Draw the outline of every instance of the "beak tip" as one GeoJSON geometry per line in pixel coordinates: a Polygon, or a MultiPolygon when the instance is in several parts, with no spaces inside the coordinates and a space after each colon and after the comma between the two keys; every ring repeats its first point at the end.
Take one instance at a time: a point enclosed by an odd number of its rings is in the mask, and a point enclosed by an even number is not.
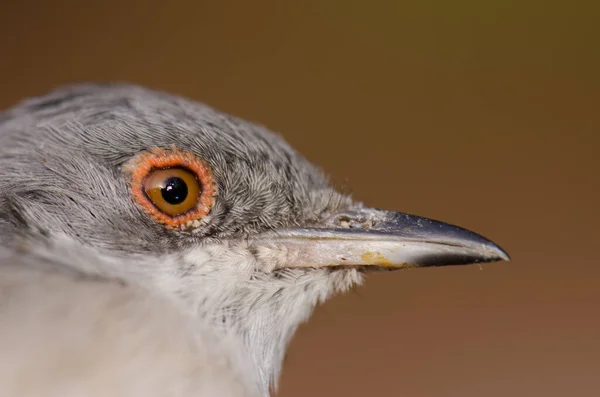
{"type": "Polygon", "coordinates": [[[501,248],[497,246],[496,245],[498,257],[502,260],[507,261],[511,261],[511,258],[508,253],[501,248]]]}
{"type": "Polygon", "coordinates": [[[496,244],[488,240],[486,244],[484,250],[488,252],[483,256],[487,257],[488,261],[511,261],[510,255],[506,251],[496,244]]]}

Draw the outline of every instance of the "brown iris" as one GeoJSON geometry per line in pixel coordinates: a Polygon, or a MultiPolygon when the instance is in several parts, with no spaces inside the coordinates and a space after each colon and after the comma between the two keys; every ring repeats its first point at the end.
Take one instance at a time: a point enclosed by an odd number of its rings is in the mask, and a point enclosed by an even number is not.
{"type": "Polygon", "coordinates": [[[156,170],[150,173],[144,182],[144,190],[147,196],[158,209],[169,216],[175,216],[183,214],[195,207],[201,191],[201,187],[195,175],[189,171],[181,168],[172,168],[166,169],[156,170]]]}
{"type": "Polygon", "coordinates": [[[192,227],[199,227],[201,219],[209,213],[214,203],[214,199],[217,193],[217,186],[214,180],[210,167],[192,153],[180,151],[176,147],[169,150],[154,148],[135,156],[124,168],[131,174],[131,191],[133,198],[153,219],[169,228],[177,228],[184,229],[192,227]]]}

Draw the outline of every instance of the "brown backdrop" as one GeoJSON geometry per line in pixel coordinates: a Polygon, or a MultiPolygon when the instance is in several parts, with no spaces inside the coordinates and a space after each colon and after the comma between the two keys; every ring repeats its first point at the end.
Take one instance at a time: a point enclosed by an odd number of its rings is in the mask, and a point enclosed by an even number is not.
{"type": "Polygon", "coordinates": [[[421,269],[373,275],[357,292],[337,298],[320,308],[294,339],[286,362],[279,396],[410,396],[418,397],[487,396],[600,396],[600,306],[598,133],[600,126],[600,13],[598,7],[569,2],[487,0],[483,1],[278,1],[101,1],[32,1],[0,5],[0,108],[67,82],[119,80],[134,82],[186,95],[282,132],[302,153],[325,168],[339,184],[370,205],[409,212],[453,222],[483,233],[505,247],[515,260],[509,263],[457,268],[421,269]]]}

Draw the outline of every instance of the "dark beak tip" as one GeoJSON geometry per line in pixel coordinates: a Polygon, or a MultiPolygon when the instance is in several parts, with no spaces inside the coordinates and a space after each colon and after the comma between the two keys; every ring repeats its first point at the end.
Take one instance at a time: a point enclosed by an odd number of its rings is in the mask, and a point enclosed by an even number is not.
{"type": "Polygon", "coordinates": [[[501,248],[497,246],[496,245],[496,249],[498,260],[508,261],[507,262],[511,261],[511,257],[510,256],[506,251],[501,248]]]}
{"type": "Polygon", "coordinates": [[[495,262],[500,261],[511,261],[510,255],[502,248],[497,244],[490,240],[480,235],[464,230],[468,233],[472,233],[475,238],[480,240],[483,244],[483,247],[480,248],[485,257],[487,257],[487,261],[495,262]]]}
{"type": "Polygon", "coordinates": [[[500,255],[501,259],[508,262],[511,261],[511,258],[508,253],[502,250],[500,255]]]}

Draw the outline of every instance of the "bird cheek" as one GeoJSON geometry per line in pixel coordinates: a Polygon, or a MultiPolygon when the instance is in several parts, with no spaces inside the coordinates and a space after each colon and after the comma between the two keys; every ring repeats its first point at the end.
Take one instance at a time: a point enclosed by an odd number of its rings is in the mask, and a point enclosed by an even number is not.
{"type": "Polygon", "coordinates": [[[184,253],[183,260],[194,264],[197,273],[206,276],[218,275],[221,279],[228,279],[233,282],[239,279],[247,279],[257,270],[261,270],[262,262],[258,261],[252,250],[249,249],[247,242],[241,241],[226,241],[195,247],[188,250],[184,253]]]}

